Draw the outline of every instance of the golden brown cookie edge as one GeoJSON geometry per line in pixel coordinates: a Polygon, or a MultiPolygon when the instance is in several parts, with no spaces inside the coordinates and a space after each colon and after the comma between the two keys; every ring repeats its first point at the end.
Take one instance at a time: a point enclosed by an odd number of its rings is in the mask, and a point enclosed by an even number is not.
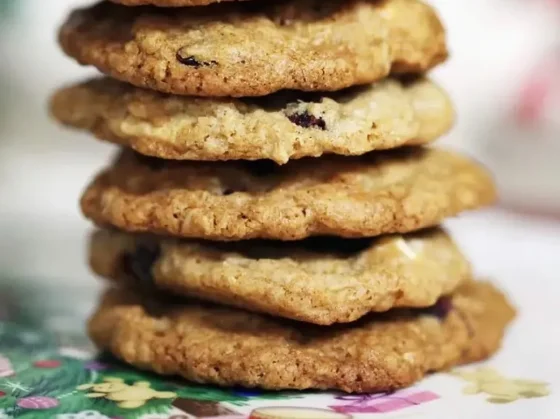
{"type": "MultiPolygon", "coordinates": [[[[395,390],[412,384],[430,372],[440,371],[476,358],[466,358],[465,354],[483,345],[487,350],[476,361],[490,356],[497,350],[506,328],[515,315],[515,311],[502,293],[490,284],[475,282],[465,286],[474,290],[470,302],[479,306],[478,313],[474,316],[468,304],[459,305],[442,321],[435,319],[413,320],[417,322],[429,322],[424,326],[417,325],[413,328],[427,327],[433,337],[438,336],[438,342],[415,342],[424,345],[409,355],[419,361],[412,365],[404,356],[391,360],[375,359],[375,355],[367,356],[351,365],[348,359],[338,360],[320,359],[320,353],[308,356],[295,352],[285,354],[284,365],[278,365],[278,361],[264,366],[258,356],[246,357],[247,353],[239,349],[239,358],[235,348],[243,348],[239,340],[233,337],[228,340],[228,357],[215,360],[199,354],[193,354],[197,359],[192,366],[180,351],[180,342],[189,336],[176,335],[169,337],[169,342],[161,343],[166,337],[164,318],[149,318],[132,291],[114,290],[105,296],[102,304],[89,322],[89,335],[100,348],[111,351],[117,357],[139,368],[167,375],[180,375],[192,381],[227,386],[238,385],[276,390],[287,389],[336,389],[348,392],[374,392],[395,390]],[[147,346],[143,339],[163,345],[161,350],[147,346]],[[473,327],[475,331],[484,328],[484,334],[472,334],[473,327]],[[169,353],[172,347],[175,355],[169,353]],[[432,322],[440,322],[438,327],[432,322]],[[278,376],[273,372],[278,368],[278,376]],[[491,342],[482,341],[488,338],[491,342]]],[[[245,314],[241,316],[256,316],[274,328],[283,326],[274,320],[257,315],[245,314]]],[[[221,308],[223,316],[236,311],[221,308]]],[[[258,353],[267,353],[266,345],[257,349],[258,353]]],[[[276,357],[278,348],[271,348],[276,357]]],[[[207,341],[199,349],[203,351],[207,341]]],[[[241,335],[243,341],[248,340],[241,335]]]]}

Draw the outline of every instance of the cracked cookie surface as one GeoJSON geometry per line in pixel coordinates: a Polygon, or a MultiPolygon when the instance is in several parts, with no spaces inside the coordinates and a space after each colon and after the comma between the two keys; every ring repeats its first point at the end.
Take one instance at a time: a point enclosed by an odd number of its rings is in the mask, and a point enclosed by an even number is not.
{"type": "Polygon", "coordinates": [[[433,308],[418,310],[397,309],[384,314],[373,314],[351,324],[326,327],[279,319],[225,307],[186,301],[174,302],[150,293],[143,297],[132,289],[122,288],[109,291],[89,323],[89,335],[100,348],[139,368],[167,375],[180,375],[191,381],[228,386],[257,387],[267,389],[334,389],[357,393],[387,391],[409,386],[429,372],[441,370],[457,364],[485,359],[499,348],[506,327],[514,315],[514,310],[500,291],[488,283],[471,281],[462,287],[452,297],[439,301],[433,308]]]}
{"type": "Polygon", "coordinates": [[[149,7],[128,7],[107,2],[73,12],[61,29],[59,39],[65,52],[83,64],[93,65],[112,77],[137,85],[169,93],[199,96],[260,96],[286,89],[309,91],[332,91],[379,80],[391,73],[417,73],[426,71],[446,59],[447,53],[444,28],[432,8],[418,0],[335,0],[326,2],[322,0],[290,0],[276,3],[250,2],[236,2],[196,8],[173,9],[149,7]]]}
{"type": "Polygon", "coordinates": [[[387,79],[371,85],[328,94],[292,92],[282,92],[260,98],[244,99],[222,99],[189,97],[164,94],[136,87],[107,78],[96,79],[60,90],[50,102],[53,116],[66,125],[92,132],[99,138],[129,147],[143,154],[166,159],[207,160],[256,159],[270,159],[282,164],[291,159],[332,153],[344,155],[359,155],[373,150],[390,149],[406,144],[413,145],[429,143],[448,131],[453,124],[454,114],[452,105],[448,97],[438,86],[424,79],[408,82],[387,79]]]}
{"type": "Polygon", "coordinates": [[[439,149],[407,148],[350,157],[332,155],[294,160],[281,167],[269,161],[194,162],[165,160],[146,157],[125,149],[110,167],[97,176],[82,196],[81,207],[85,215],[100,225],[111,225],[126,231],[218,240],[264,239],[297,240],[316,235],[331,235],[343,237],[371,237],[387,233],[404,233],[439,224],[447,217],[493,203],[497,195],[490,173],[471,159],[456,153],[439,149]]]}
{"type": "Polygon", "coordinates": [[[439,228],[405,235],[386,236],[376,239],[344,239],[323,237],[294,242],[262,241],[255,240],[225,244],[205,241],[177,240],[147,235],[137,235],[101,229],[93,234],[90,249],[90,264],[94,272],[105,278],[134,287],[140,285],[154,286],[178,295],[191,296],[283,317],[324,325],[354,321],[371,311],[383,312],[395,307],[425,307],[433,305],[441,296],[448,295],[471,276],[469,263],[446,233],[439,228]]]}

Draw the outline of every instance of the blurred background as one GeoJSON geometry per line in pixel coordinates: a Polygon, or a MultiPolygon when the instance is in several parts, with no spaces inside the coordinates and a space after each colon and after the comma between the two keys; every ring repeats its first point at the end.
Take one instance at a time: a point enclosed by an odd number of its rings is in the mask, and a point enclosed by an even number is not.
{"type": "MultiPolygon", "coordinates": [[[[560,201],[560,0],[432,0],[448,28],[452,59],[434,72],[434,77],[450,91],[460,115],[455,130],[443,142],[467,151],[488,165],[495,173],[502,195],[501,209],[463,217],[448,224],[482,273],[498,276],[513,289],[518,285],[508,275],[518,278],[519,286],[536,281],[554,280],[551,275],[560,268],[557,256],[560,246],[560,201]]],[[[71,294],[80,315],[90,311],[92,300],[83,290],[96,290],[100,286],[87,271],[85,252],[87,233],[91,227],[79,214],[77,201],[88,179],[107,162],[114,149],[87,136],[62,129],[49,119],[46,110],[48,97],[56,87],[95,73],[92,69],[82,68],[62,55],[56,44],[56,29],[70,8],[88,2],[68,0],[0,0],[0,274],[4,282],[0,289],[0,311],[10,305],[35,307],[50,304],[54,313],[65,309],[59,298],[71,294]],[[47,298],[48,292],[57,298],[47,298]]],[[[66,322],[65,313],[47,321],[66,322]]]]}

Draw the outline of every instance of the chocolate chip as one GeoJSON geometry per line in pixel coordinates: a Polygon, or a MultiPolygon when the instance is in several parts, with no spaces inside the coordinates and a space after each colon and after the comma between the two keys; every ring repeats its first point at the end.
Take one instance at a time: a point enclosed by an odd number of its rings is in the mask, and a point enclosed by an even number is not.
{"type": "Polygon", "coordinates": [[[176,55],[176,59],[182,64],[196,68],[213,66],[218,64],[218,62],[214,60],[206,61],[202,61],[198,60],[195,56],[191,55],[187,56],[186,57],[181,54],[181,50],[179,50],[176,55]]]}
{"type": "Polygon", "coordinates": [[[132,252],[125,253],[122,258],[122,265],[124,273],[128,276],[137,280],[146,285],[152,285],[154,281],[152,270],[154,264],[159,258],[161,254],[160,246],[154,242],[146,241],[146,242],[138,244],[132,252]]]}
{"type": "Polygon", "coordinates": [[[295,124],[302,127],[307,128],[318,128],[322,130],[326,130],[326,123],[321,117],[317,117],[305,111],[306,112],[296,113],[287,116],[290,121],[295,124]]]}

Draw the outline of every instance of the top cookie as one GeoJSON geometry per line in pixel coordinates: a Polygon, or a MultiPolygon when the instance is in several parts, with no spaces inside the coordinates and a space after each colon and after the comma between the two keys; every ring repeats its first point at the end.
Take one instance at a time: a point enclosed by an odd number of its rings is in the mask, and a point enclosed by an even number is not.
{"type": "Polygon", "coordinates": [[[127,231],[152,233],[215,240],[236,240],[256,238],[287,240],[296,240],[315,235],[334,235],[344,237],[371,237],[386,233],[403,233],[438,224],[447,217],[491,203],[496,197],[493,182],[487,171],[466,157],[442,150],[414,148],[371,153],[357,157],[329,156],[296,160],[279,167],[270,161],[190,162],[181,162],[144,157],[129,150],[124,151],[111,168],[100,174],[84,193],[81,203],[84,214],[101,225],[111,225],[127,231]]]}
{"type": "Polygon", "coordinates": [[[153,5],[160,7],[174,7],[197,6],[201,6],[208,5],[214,3],[226,2],[231,1],[247,1],[245,0],[110,0],[110,1],[124,5],[131,6],[153,5]]]}
{"type": "Polygon", "coordinates": [[[281,2],[237,2],[198,8],[168,9],[149,7],[132,8],[105,2],[92,7],[75,11],[61,29],[60,41],[65,52],[83,64],[89,64],[114,77],[133,84],[169,93],[200,96],[260,96],[284,89],[311,91],[332,91],[359,84],[365,84],[384,78],[390,73],[422,73],[447,58],[445,32],[435,12],[419,0],[331,0],[289,0],[281,2]]]}

